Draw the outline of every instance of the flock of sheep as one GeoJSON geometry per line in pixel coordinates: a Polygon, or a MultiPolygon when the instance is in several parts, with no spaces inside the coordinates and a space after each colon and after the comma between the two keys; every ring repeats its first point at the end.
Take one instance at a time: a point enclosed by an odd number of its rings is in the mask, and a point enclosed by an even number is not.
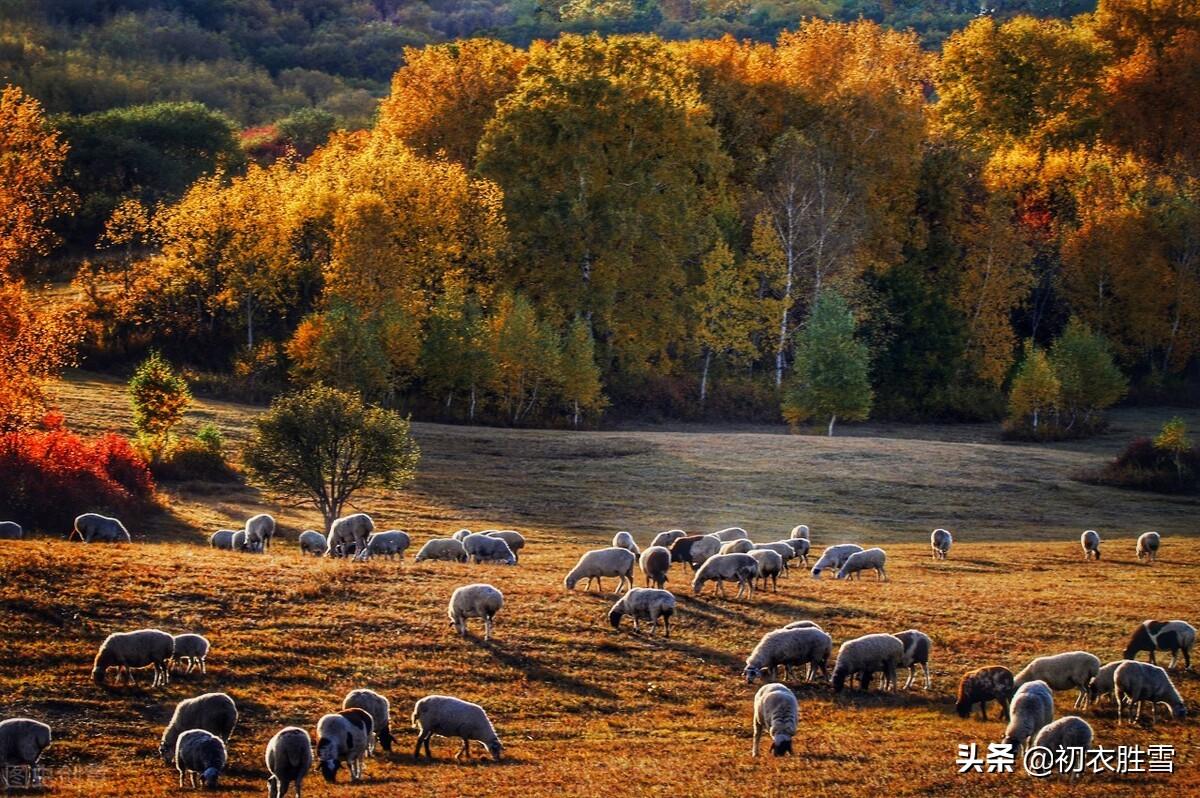
{"type": "MultiPolygon", "coordinates": [[[[1177,719],[1186,715],[1185,704],[1165,669],[1155,663],[1155,651],[1171,652],[1170,669],[1181,659],[1188,670],[1197,631],[1186,622],[1147,620],[1133,631],[1121,659],[1104,664],[1089,652],[1074,651],[1036,658],[1015,675],[1002,665],[986,665],[961,676],[955,710],[965,719],[976,706],[985,721],[989,701],[997,701],[1008,725],[1001,740],[1018,750],[1031,744],[1051,748],[1092,745],[1092,727],[1074,714],[1054,721],[1054,691],[1075,690],[1075,710],[1084,710],[1108,696],[1116,703],[1118,724],[1124,714],[1139,722],[1143,705],[1149,703],[1154,720],[1160,703],[1177,719]],[[1149,651],[1149,663],[1134,659],[1141,651],[1149,651]]],[[[700,595],[709,581],[722,596],[725,582],[737,583],[738,598],[772,587],[797,561],[809,567],[809,527],[799,524],[786,539],[756,544],[740,526],[701,536],[674,529],[657,535],[644,551],[627,531],[618,532],[608,547],[585,552],[563,580],[566,590],[603,588],[602,580],[616,578],[619,597],[607,615],[614,629],[629,615],[637,632],[645,621],[653,635],[661,621],[669,639],[676,597],[664,587],[674,565],[690,566],[692,593],[700,595]],[[646,587],[634,587],[634,565],[640,566],[646,587]]],[[[752,714],[754,757],[765,732],[774,755],[790,754],[801,713],[795,692],[782,682],[794,678],[829,683],[836,693],[857,682],[859,689],[871,690],[878,674],[883,691],[897,691],[897,672],[907,667],[906,691],[922,671],[924,689],[930,689],[931,637],[920,630],[867,634],[842,642],[829,670],[834,638],[812,620],[798,620],[764,634],[748,656],[742,674],[747,683],[765,682],[755,695],[752,714]]],[[[352,780],[360,779],[377,740],[386,752],[392,749],[389,699],[367,688],[346,695],[340,710],[322,716],[316,724],[316,747],[307,730],[291,725],[274,734],[265,750],[269,796],[277,798],[293,786],[297,795],[315,760],[324,778],[331,783],[344,763],[352,780]]],[[[239,718],[235,700],[221,691],[180,701],[161,739],[160,755],[178,771],[179,780],[214,788],[228,763],[226,744],[239,718]]],[[[169,684],[172,667],[206,674],[210,642],[199,634],[172,635],[154,628],[110,634],[96,654],[91,678],[103,686],[109,668],[117,668],[117,680],[134,683],[133,669],[153,667],[153,687],[169,684]]],[[[457,758],[469,755],[470,741],[480,742],[494,759],[500,759],[503,747],[487,714],[481,706],[452,696],[429,695],[416,702],[410,719],[418,734],[414,755],[431,757],[429,741],[434,734],[463,740],[457,758]]],[[[376,531],[370,515],[358,513],[335,520],[327,536],[308,529],[298,537],[302,554],[365,560],[375,557],[402,557],[412,541],[403,530],[376,531]]],[[[426,541],[415,560],[516,564],[527,540],[514,530],[463,531],[426,541]]],[[[51,727],[27,717],[0,721],[0,777],[7,788],[9,774],[27,767],[26,785],[37,783],[37,763],[51,740],[51,727]]],[[[500,589],[477,582],[454,589],[447,608],[449,622],[464,636],[469,618],[482,620],[487,641],[505,601],[500,589]]],[[[837,579],[857,578],[866,570],[886,581],[886,554],[882,549],[842,543],[827,547],[809,568],[813,579],[834,570],[837,579]]],[[[252,516],[240,530],[219,530],[209,538],[213,548],[260,553],[268,550],[278,528],[270,515],[252,516]]],[[[89,542],[129,542],[129,535],[119,520],[89,513],[78,517],[70,537],[89,542]]],[[[937,529],[929,536],[933,559],[946,560],[954,540],[949,530],[937,529]]],[[[1137,559],[1154,562],[1162,540],[1156,532],[1147,532],[1137,540],[1137,559]]],[[[1100,559],[1100,536],[1090,529],[1080,537],[1085,559],[1100,559]]],[[[19,526],[0,521],[0,537],[21,537],[19,526]]]]}

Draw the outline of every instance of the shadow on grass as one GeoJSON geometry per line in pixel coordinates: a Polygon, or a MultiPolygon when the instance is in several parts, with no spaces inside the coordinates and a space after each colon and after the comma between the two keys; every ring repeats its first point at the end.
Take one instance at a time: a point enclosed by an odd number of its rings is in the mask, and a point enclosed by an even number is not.
{"type": "Polygon", "coordinates": [[[614,701],[618,695],[606,689],[588,683],[541,664],[529,657],[527,650],[508,646],[492,641],[486,641],[473,635],[469,635],[464,639],[490,653],[499,663],[524,673],[527,679],[544,683],[553,688],[576,695],[614,701]]]}

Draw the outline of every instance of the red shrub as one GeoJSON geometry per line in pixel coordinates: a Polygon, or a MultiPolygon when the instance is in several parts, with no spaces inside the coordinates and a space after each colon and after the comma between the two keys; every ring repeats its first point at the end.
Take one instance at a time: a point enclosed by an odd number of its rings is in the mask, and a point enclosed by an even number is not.
{"type": "Polygon", "coordinates": [[[36,529],[52,534],[68,534],[75,516],[84,512],[99,512],[126,516],[148,508],[154,493],[154,482],[146,463],[122,437],[109,433],[89,440],[67,430],[59,414],[47,415],[42,428],[0,434],[0,515],[20,523],[27,529],[36,529]]]}

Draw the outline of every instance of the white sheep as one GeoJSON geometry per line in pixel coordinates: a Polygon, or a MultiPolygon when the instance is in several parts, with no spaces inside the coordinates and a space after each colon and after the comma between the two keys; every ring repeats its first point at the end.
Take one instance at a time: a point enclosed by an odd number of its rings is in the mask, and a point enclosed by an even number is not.
{"type": "Polygon", "coordinates": [[[311,769],[313,759],[311,738],[307,731],[299,727],[291,726],[282,729],[273,736],[266,747],[265,762],[269,773],[268,782],[268,798],[284,798],[289,787],[294,785],[297,798],[301,798],[303,781],[311,769]]]}
{"type": "Polygon", "coordinates": [[[482,706],[455,697],[440,695],[429,695],[417,701],[412,714],[412,726],[419,731],[414,755],[417,760],[424,745],[426,757],[431,761],[430,738],[435,734],[447,737],[457,737],[462,739],[462,745],[455,757],[456,761],[464,756],[470,758],[469,743],[476,740],[486,747],[493,759],[499,761],[502,755],[503,747],[493,725],[482,706]]]}
{"type": "Polygon", "coordinates": [[[813,578],[818,580],[823,571],[829,569],[840,569],[845,562],[852,554],[863,551],[863,547],[856,544],[838,544],[825,549],[811,571],[813,578]]]}
{"type": "Polygon", "coordinates": [[[23,538],[23,529],[20,524],[12,521],[0,521],[0,539],[19,540],[23,538]]]}
{"type": "Polygon", "coordinates": [[[754,544],[751,550],[766,550],[773,551],[781,557],[783,563],[782,574],[786,576],[789,569],[789,561],[798,557],[794,547],[787,541],[778,541],[774,542],[761,544],[754,544]]]}
{"type": "Polygon", "coordinates": [[[427,560],[466,562],[467,558],[466,550],[461,542],[453,538],[435,538],[426,542],[414,558],[414,562],[421,562],[427,560]]]}
{"type": "Polygon", "coordinates": [[[201,674],[206,674],[206,659],[210,646],[209,641],[201,635],[192,633],[187,633],[174,636],[173,659],[176,665],[182,664],[186,665],[185,675],[191,673],[193,669],[198,668],[201,674]]]}
{"type": "Polygon", "coordinates": [[[1064,690],[1075,688],[1078,692],[1074,708],[1087,708],[1089,700],[1089,684],[1098,673],[1101,663],[1097,657],[1085,651],[1071,651],[1055,655],[1036,658],[1015,676],[1014,685],[1018,688],[1027,682],[1035,680],[1043,681],[1053,690],[1064,690]]]}
{"type": "Polygon", "coordinates": [[[894,691],[896,686],[896,671],[903,659],[904,645],[896,636],[888,634],[868,634],[845,642],[840,646],[831,681],[835,692],[840,692],[848,678],[859,677],[861,689],[868,690],[875,673],[882,673],[884,690],[894,691]]]}
{"type": "Polygon", "coordinates": [[[789,537],[792,539],[799,539],[810,540],[810,530],[808,526],[804,524],[799,524],[792,528],[789,537]]]}
{"type": "Polygon", "coordinates": [[[611,546],[615,547],[624,548],[634,553],[635,556],[640,556],[641,552],[630,532],[626,531],[619,531],[614,535],[611,546]]]}
{"type": "Polygon", "coordinates": [[[841,580],[848,578],[861,579],[861,572],[870,569],[875,571],[878,580],[887,582],[886,567],[886,552],[882,549],[877,547],[853,553],[847,558],[836,575],[836,579],[841,580]]]}
{"type": "Polygon", "coordinates": [[[390,530],[371,534],[364,545],[356,552],[355,559],[359,561],[366,561],[375,557],[385,557],[390,560],[396,558],[403,560],[404,553],[411,543],[411,539],[407,532],[399,530],[390,530]]]}
{"type": "Polygon", "coordinates": [[[1014,753],[1019,754],[1042,729],[1053,721],[1054,707],[1053,695],[1049,686],[1041,680],[1033,680],[1020,685],[1013,695],[1009,705],[1009,720],[1002,742],[1012,746],[1014,753]]]}
{"type": "Polygon", "coordinates": [[[696,572],[692,582],[693,593],[699,595],[707,581],[716,581],[716,594],[725,596],[724,581],[736,581],[738,585],[737,599],[741,597],[745,591],[749,598],[753,597],[759,567],[757,559],[748,554],[717,554],[707,559],[696,572]]]}
{"type": "Polygon", "coordinates": [[[131,543],[131,536],[120,520],[94,513],[85,513],[78,516],[74,522],[73,531],[67,540],[73,540],[76,536],[85,543],[131,543]]]}
{"type": "Polygon", "coordinates": [[[1132,719],[1133,723],[1140,721],[1142,702],[1150,702],[1153,723],[1157,721],[1156,708],[1159,703],[1166,705],[1172,717],[1178,720],[1186,717],[1187,713],[1186,706],[1165,669],[1159,666],[1138,661],[1129,661],[1118,666],[1114,674],[1114,699],[1117,705],[1117,723],[1121,722],[1121,709],[1124,702],[1136,705],[1136,714],[1132,719]]]}
{"type": "Polygon", "coordinates": [[[276,521],[270,514],[257,514],[245,521],[244,529],[247,546],[264,551],[270,547],[270,543],[276,532],[276,521]]]}
{"type": "Polygon", "coordinates": [[[783,684],[771,683],[762,686],[756,693],[754,703],[752,756],[757,757],[761,737],[765,729],[772,739],[771,751],[774,756],[792,755],[792,740],[797,730],[799,715],[798,703],[793,692],[783,684]]]}
{"type": "Polygon", "coordinates": [[[788,678],[792,667],[805,668],[804,678],[811,681],[819,671],[824,679],[828,673],[828,661],[832,651],[832,637],[817,627],[794,627],[774,630],[765,634],[747,658],[743,674],[748,684],[752,684],[756,678],[761,677],[766,681],[777,679],[776,668],[783,667],[783,678],[788,678]]]}
{"type": "Polygon", "coordinates": [[[522,534],[514,530],[486,530],[481,533],[482,534],[504,540],[513,554],[515,562],[519,562],[520,553],[526,544],[526,539],[522,534]]]}
{"type": "Polygon", "coordinates": [[[458,633],[464,637],[467,633],[467,618],[483,618],[485,627],[485,641],[489,641],[493,630],[494,618],[503,606],[503,593],[491,585],[482,583],[477,583],[459,587],[454,590],[448,605],[448,617],[458,633]]]}
{"type": "Polygon", "coordinates": [[[30,787],[40,784],[41,776],[37,766],[43,752],[50,744],[52,739],[51,727],[44,723],[29,718],[17,717],[0,721],[0,784],[7,791],[10,786],[9,777],[19,769],[27,770],[27,774],[21,782],[30,787]]]}
{"type": "Polygon", "coordinates": [[[216,789],[220,775],[227,765],[227,754],[225,743],[218,737],[202,729],[194,728],[182,733],[178,738],[174,761],[179,774],[179,787],[183,788],[185,774],[189,777],[191,787],[196,787],[196,776],[200,776],[205,789],[216,789]]]}
{"type": "Polygon", "coordinates": [[[607,616],[614,629],[619,629],[621,620],[624,615],[631,615],[635,632],[640,632],[639,620],[648,620],[652,624],[650,634],[654,635],[660,618],[664,621],[664,636],[670,638],[670,623],[676,607],[676,600],[669,591],[653,588],[632,588],[613,605],[607,616]]]}
{"type": "Polygon", "coordinates": [[[316,755],[323,778],[330,783],[335,783],[337,772],[343,761],[347,765],[350,775],[351,781],[356,781],[363,776],[364,761],[370,742],[370,732],[367,727],[356,723],[340,712],[323,715],[317,726],[317,746],[316,755]]]}
{"type": "Polygon", "coordinates": [[[800,559],[807,568],[808,564],[808,556],[811,547],[808,539],[804,538],[791,538],[784,541],[792,548],[795,557],[800,559]]]}
{"type": "Polygon", "coordinates": [[[223,550],[233,550],[234,535],[238,533],[234,530],[219,530],[213,533],[209,538],[209,543],[212,548],[223,550]]]}
{"type": "Polygon", "coordinates": [[[390,703],[386,697],[375,691],[363,688],[350,691],[345,697],[342,705],[343,709],[359,708],[365,711],[372,717],[374,734],[377,736],[384,751],[391,751],[394,737],[390,732],[390,703]]]}
{"type": "Polygon", "coordinates": [[[723,543],[718,550],[718,554],[744,553],[748,553],[755,548],[753,542],[745,538],[740,538],[723,543]]]}
{"type": "Polygon", "coordinates": [[[464,528],[456,531],[452,536],[455,539],[461,542],[469,535],[473,534],[471,530],[464,528]]]}
{"type": "Polygon", "coordinates": [[[683,530],[677,529],[673,529],[656,534],[650,546],[658,546],[669,549],[672,543],[676,540],[688,534],[683,530]]]}
{"type": "Polygon", "coordinates": [[[1144,533],[1137,538],[1136,549],[1137,557],[1140,562],[1144,557],[1148,563],[1154,563],[1157,559],[1157,553],[1161,544],[1161,537],[1158,532],[1151,531],[1144,533]]]}
{"type": "Polygon", "coordinates": [[[670,546],[673,561],[680,562],[687,562],[695,571],[709,558],[719,553],[722,542],[714,535],[700,535],[696,536],[687,536],[676,539],[670,546]]]}
{"type": "Polygon", "coordinates": [[[178,702],[170,720],[162,735],[159,748],[160,755],[168,765],[173,763],[179,737],[189,729],[201,729],[211,733],[227,741],[235,728],[238,718],[238,713],[235,702],[228,694],[221,692],[212,692],[178,702]]]}
{"type": "Polygon", "coordinates": [[[758,576],[762,581],[762,589],[766,591],[768,579],[771,581],[772,591],[777,592],[777,583],[779,575],[785,570],[785,564],[781,555],[770,549],[752,549],[747,553],[758,563],[758,576]]]}
{"type": "Polygon", "coordinates": [[[741,539],[748,539],[749,536],[745,529],[738,527],[729,527],[711,534],[723,543],[741,539]]]}
{"type": "Polygon", "coordinates": [[[102,643],[94,661],[92,677],[96,684],[103,685],[107,667],[118,667],[118,680],[123,673],[129,684],[136,684],[131,668],[154,666],[153,687],[169,684],[169,664],[174,652],[174,639],[172,635],[157,629],[143,629],[129,632],[111,634],[102,643]]]}
{"type": "Polygon", "coordinates": [[[931,534],[930,541],[931,545],[932,555],[934,559],[946,559],[949,551],[952,545],[953,539],[951,534],[948,530],[941,528],[937,528],[931,534]]]}
{"type": "Polygon", "coordinates": [[[329,547],[328,556],[337,557],[345,557],[354,555],[365,546],[368,538],[375,528],[373,519],[367,513],[357,513],[338,518],[330,525],[328,540],[329,547]]]}
{"type": "MultiPolygon", "coordinates": [[[[1085,752],[1091,749],[1094,733],[1089,723],[1077,716],[1066,716],[1044,726],[1037,734],[1032,743],[1033,747],[1044,748],[1060,756],[1074,749],[1085,752]]],[[[1072,774],[1073,778],[1078,775],[1078,771],[1072,774]]],[[[1082,767],[1082,760],[1078,763],[1082,767]]]]}
{"type": "Polygon", "coordinates": [[[498,562],[510,565],[516,565],[516,557],[503,539],[489,536],[481,533],[469,534],[462,541],[463,546],[469,560],[477,564],[488,562],[498,562]]]}
{"type": "Polygon", "coordinates": [[[1099,534],[1094,530],[1087,530],[1082,533],[1080,540],[1082,549],[1086,560],[1097,560],[1101,559],[1100,544],[1101,542],[1099,534]]]}
{"type": "Polygon", "coordinates": [[[601,577],[618,577],[616,592],[621,594],[623,584],[626,590],[633,587],[632,578],[634,564],[637,559],[633,553],[627,549],[616,547],[609,547],[603,549],[591,550],[582,555],[575,567],[565,576],[564,583],[567,590],[573,590],[580,579],[587,579],[585,591],[590,590],[593,578],[596,582],[599,590],[603,593],[601,577]]]}
{"type": "Polygon", "coordinates": [[[903,689],[908,690],[915,680],[917,665],[922,668],[924,676],[924,689],[928,690],[931,686],[929,670],[929,663],[932,647],[932,642],[929,636],[916,629],[910,629],[894,635],[904,644],[904,652],[899,666],[909,668],[909,675],[903,689]]]}
{"type": "Polygon", "coordinates": [[[322,557],[328,554],[329,550],[329,545],[326,537],[321,533],[314,530],[305,530],[298,537],[299,548],[302,554],[308,554],[318,557],[322,557]]]}
{"type": "Polygon", "coordinates": [[[1089,685],[1089,701],[1093,709],[1097,709],[1101,699],[1111,698],[1115,685],[1115,671],[1122,664],[1130,660],[1121,658],[1102,665],[1097,674],[1091,681],[1089,685]]]}
{"type": "Polygon", "coordinates": [[[639,560],[639,565],[645,577],[646,586],[652,585],[659,589],[663,589],[667,581],[671,563],[671,552],[663,546],[652,546],[643,551],[639,560]]]}
{"type": "Polygon", "coordinates": [[[252,544],[246,539],[246,535],[244,529],[235,531],[231,541],[231,546],[232,550],[236,551],[254,553],[261,553],[261,548],[256,544],[252,544]]]}

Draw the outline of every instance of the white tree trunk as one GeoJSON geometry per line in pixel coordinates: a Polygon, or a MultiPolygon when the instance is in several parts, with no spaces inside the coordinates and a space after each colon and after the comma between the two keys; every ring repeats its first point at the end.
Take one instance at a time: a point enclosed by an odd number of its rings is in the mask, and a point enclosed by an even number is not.
{"type": "Polygon", "coordinates": [[[836,414],[831,416],[828,427],[827,436],[833,437],[834,433],[834,428],[837,418],[836,414]]]}

